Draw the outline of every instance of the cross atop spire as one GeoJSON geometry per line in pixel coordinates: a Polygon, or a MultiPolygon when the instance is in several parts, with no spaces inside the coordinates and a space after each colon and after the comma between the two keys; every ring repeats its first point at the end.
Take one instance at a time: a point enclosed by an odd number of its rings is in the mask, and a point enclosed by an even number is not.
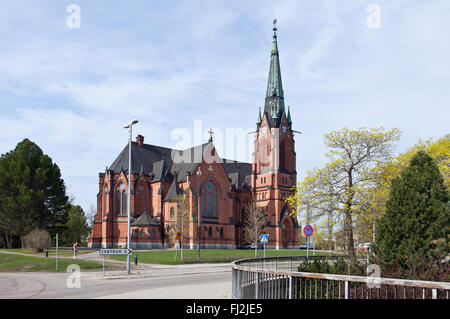
{"type": "Polygon", "coordinates": [[[277,28],[277,19],[274,19],[273,24],[273,30],[274,34],[273,36],[273,40],[272,55],[274,52],[278,53],[277,40],[277,35],[276,33],[278,29],[277,28]]]}
{"type": "Polygon", "coordinates": [[[212,142],[213,140],[213,136],[214,132],[211,127],[210,130],[208,132],[210,135],[209,142],[212,142]]]}

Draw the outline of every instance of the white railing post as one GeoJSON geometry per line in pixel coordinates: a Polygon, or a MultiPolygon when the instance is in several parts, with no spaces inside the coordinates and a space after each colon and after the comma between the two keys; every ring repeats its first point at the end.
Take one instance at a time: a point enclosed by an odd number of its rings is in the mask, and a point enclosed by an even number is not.
{"type": "Polygon", "coordinates": [[[233,268],[232,271],[232,298],[236,298],[236,269],[233,268]]]}
{"type": "Polygon", "coordinates": [[[292,275],[289,275],[289,299],[293,299],[293,279],[292,275]]]}
{"type": "Polygon", "coordinates": [[[242,288],[240,274],[240,270],[237,270],[237,297],[238,299],[242,299],[242,295],[241,290],[242,288]]]}
{"type": "Polygon", "coordinates": [[[432,289],[432,299],[437,299],[437,289],[432,289]]]}
{"type": "Polygon", "coordinates": [[[256,272],[256,276],[255,289],[255,299],[258,299],[259,295],[258,297],[259,290],[258,292],[259,288],[259,274],[260,273],[256,272]]]}
{"type": "Polygon", "coordinates": [[[349,299],[349,296],[348,291],[349,293],[348,281],[345,281],[345,299],[349,299]]]}

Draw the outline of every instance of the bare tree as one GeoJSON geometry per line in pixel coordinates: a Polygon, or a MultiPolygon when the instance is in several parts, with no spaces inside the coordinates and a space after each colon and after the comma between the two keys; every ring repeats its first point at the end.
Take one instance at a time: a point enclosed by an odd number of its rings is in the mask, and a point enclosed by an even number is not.
{"type": "Polygon", "coordinates": [[[175,227],[175,231],[181,232],[180,249],[181,255],[181,260],[182,262],[184,257],[183,254],[183,246],[185,239],[189,239],[188,233],[190,221],[190,199],[189,192],[185,191],[177,196],[177,215],[175,227]]]}
{"type": "Polygon", "coordinates": [[[24,248],[27,248],[31,249],[36,252],[39,252],[49,248],[50,247],[51,239],[49,233],[45,230],[37,229],[36,227],[36,229],[32,231],[28,234],[24,236],[23,237],[22,239],[24,248]]]}
{"type": "Polygon", "coordinates": [[[92,228],[95,217],[97,213],[97,211],[94,205],[92,204],[91,203],[89,210],[85,213],[88,224],[89,227],[92,228]]]}
{"type": "Polygon", "coordinates": [[[255,258],[257,255],[258,243],[260,236],[263,232],[266,221],[266,215],[264,209],[260,207],[257,207],[256,203],[253,199],[246,207],[245,209],[244,232],[244,236],[245,240],[251,243],[255,246],[255,258]]]}

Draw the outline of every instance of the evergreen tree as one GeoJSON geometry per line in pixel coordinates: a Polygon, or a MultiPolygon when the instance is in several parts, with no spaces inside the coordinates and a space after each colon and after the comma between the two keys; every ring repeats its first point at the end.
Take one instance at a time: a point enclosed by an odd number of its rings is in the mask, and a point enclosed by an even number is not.
{"type": "Polygon", "coordinates": [[[444,185],[444,181],[435,162],[425,151],[420,151],[411,158],[409,166],[404,169],[399,176],[393,179],[390,195],[386,205],[386,212],[376,225],[376,235],[375,252],[379,258],[383,271],[388,271],[397,267],[401,273],[405,273],[415,266],[424,261],[427,263],[437,265],[439,257],[445,258],[449,250],[450,222],[449,193],[444,185]]]}
{"type": "Polygon", "coordinates": [[[36,228],[45,229],[53,236],[57,233],[61,233],[64,229],[67,221],[67,213],[69,206],[69,202],[59,168],[48,155],[43,154],[39,146],[27,139],[17,144],[16,149],[0,156],[0,230],[5,236],[8,247],[12,247],[12,240],[27,234],[36,228]]]}
{"type": "Polygon", "coordinates": [[[64,244],[71,246],[76,242],[81,243],[88,236],[89,232],[89,228],[87,223],[87,219],[83,210],[80,205],[71,205],[71,206],[68,212],[68,219],[66,224],[66,228],[63,232],[62,237],[64,240],[64,244]]]}

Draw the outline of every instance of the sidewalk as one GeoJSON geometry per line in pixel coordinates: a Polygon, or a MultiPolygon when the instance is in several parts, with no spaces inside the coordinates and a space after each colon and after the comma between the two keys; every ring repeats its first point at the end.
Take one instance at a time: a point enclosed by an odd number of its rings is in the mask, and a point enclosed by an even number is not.
{"type": "Polygon", "coordinates": [[[94,299],[231,299],[231,282],[227,282],[225,283],[213,283],[209,284],[187,285],[176,286],[176,288],[172,287],[168,287],[152,288],[117,294],[102,296],[94,299]]]}

